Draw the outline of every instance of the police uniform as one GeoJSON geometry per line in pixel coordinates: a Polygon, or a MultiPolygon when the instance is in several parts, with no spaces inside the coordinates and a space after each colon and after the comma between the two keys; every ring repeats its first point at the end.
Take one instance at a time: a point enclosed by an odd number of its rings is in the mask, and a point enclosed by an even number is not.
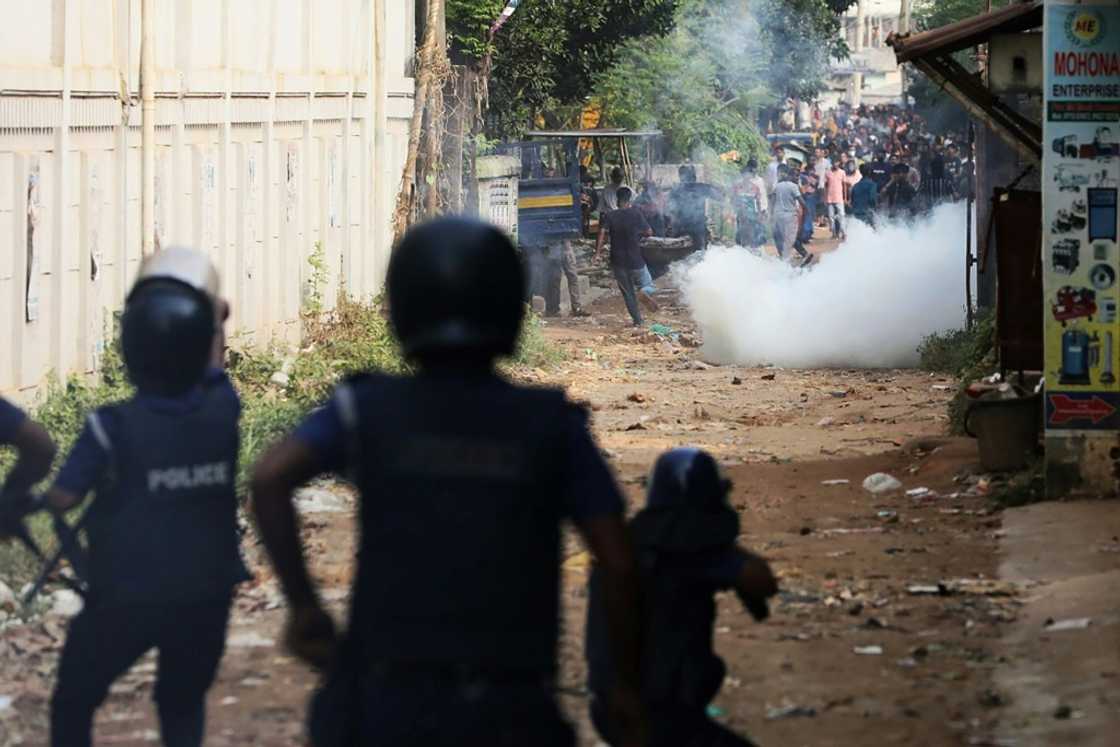
{"type": "MultiPolygon", "coordinates": [[[[573,731],[560,717],[553,696],[559,609],[560,524],[563,519],[581,521],[624,512],[622,499],[586,428],[586,412],[567,402],[562,392],[514,386],[492,373],[430,370],[411,377],[365,376],[341,385],[327,405],[310,416],[294,434],[317,455],[321,469],[349,473],[360,491],[360,545],[343,666],[350,670],[350,713],[359,713],[351,743],[387,745],[542,745],[573,745],[573,731]]],[[[337,725],[340,713],[313,707],[312,736],[337,725]]]]}
{"type": "Polygon", "coordinates": [[[4,398],[0,397],[0,445],[10,443],[26,419],[25,413],[19,408],[12,404],[4,398]]]}
{"type": "MultiPolygon", "coordinates": [[[[740,528],[737,512],[726,506],[656,505],[651,497],[650,504],[632,518],[629,527],[638,557],[643,597],[642,632],[641,696],[649,715],[650,747],[736,747],[753,744],[710,719],[705,710],[720,689],[727,669],[713,649],[713,630],[716,617],[715,592],[734,588],[749,556],[734,544],[740,528]]],[[[592,721],[600,735],[610,744],[618,738],[604,699],[616,682],[597,570],[592,572],[586,631],[586,647],[592,721]]],[[[651,480],[651,496],[656,488],[651,480]]]]}
{"type": "Polygon", "coordinates": [[[234,585],[249,578],[239,553],[235,485],[238,459],[240,403],[225,373],[216,369],[186,394],[172,397],[140,393],[125,402],[100,408],[90,415],[54,486],[79,498],[95,490],[87,517],[89,591],[84,609],[71,623],[63,651],[51,711],[52,743],[61,747],[89,744],[93,712],[103,702],[113,681],[153,647],[160,656],[155,693],[165,745],[200,745],[203,735],[205,694],[214,679],[223,650],[234,585]]]}

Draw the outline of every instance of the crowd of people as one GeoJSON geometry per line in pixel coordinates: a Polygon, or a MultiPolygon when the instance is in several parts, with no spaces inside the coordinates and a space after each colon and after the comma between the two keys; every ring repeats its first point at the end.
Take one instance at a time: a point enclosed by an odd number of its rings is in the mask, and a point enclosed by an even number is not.
{"type": "Polygon", "coordinates": [[[757,162],[747,162],[736,190],[739,221],[749,227],[739,235],[756,247],[763,243],[765,217],[769,217],[779,255],[785,256],[792,247],[803,254],[804,244],[812,241],[814,226],[826,227],[832,239],[844,239],[849,217],[873,226],[878,218],[908,219],[941,203],[962,199],[969,194],[971,168],[967,142],[957,133],[933,134],[920,114],[894,106],[861,107],[854,109],[843,104],[824,116],[819,106],[812,108],[812,129],[807,140],[779,134],[773,137],[773,154],[760,185],[757,162]],[[789,188],[781,184],[795,184],[798,194],[789,188]],[[774,214],[766,216],[769,205],[774,214]]]}
{"type": "Polygon", "coordinates": [[[627,271],[615,273],[635,325],[642,324],[639,302],[652,304],[652,286],[639,244],[644,236],[688,237],[696,251],[705,249],[710,238],[707,219],[707,203],[730,200],[736,219],[735,243],[759,253],[771,240],[779,257],[807,265],[816,259],[806,246],[812,242],[817,228],[827,229],[832,239],[846,239],[849,219],[873,226],[880,220],[910,219],[944,202],[960,200],[969,195],[971,167],[967,141],[958,132],[932,133],[922,115],[897,106],[853,107],[843,104],[825,114],[818,105],[806,110],[808,133],[772,133],[772,155],[763,168],[753,157],[743,164],[740,176],[727,190],[697,181],[695,166],[681,166],[679,183],[667,192],[651,181],[642,182],[640,194],[624,184],[621,169],[614,169],[608,185],[597,192],[586,170],[582,171],[585,226],[590,224],[592,212],[598,210],[600,217],[599,253],[607,236],[612,240],[611,264],[627,271]],[[624,204],[616,198],[624,190],[628,197],[624,204]]]}

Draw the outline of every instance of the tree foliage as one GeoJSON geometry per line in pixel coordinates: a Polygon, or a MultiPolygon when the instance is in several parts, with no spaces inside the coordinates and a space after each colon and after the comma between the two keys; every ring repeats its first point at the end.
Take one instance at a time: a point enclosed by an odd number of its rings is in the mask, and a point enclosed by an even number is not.
{"type": "Polygon", "coordinates": [[[530,127],[537,116],[547,116],[559,108],[581,101],[590,96],[593,78],[613,66],[626,40],[659,35],[669,32],[679,0],[525,0],[489,46],[488,30],[505,5],[504,0],[448,0],[447,23],[454,54],[467,60],[479,60],[489,53],[493,55],[490,85],[490,128],[493,134],[513,136],[530,127]]]}
{"type": "Polygon", "coordinates": [[[847,58],[849,50],[841,34],[841,19],[837,8],[845,4],[844,0],[763,0],[756,3],[755,14],[759,22],[768,53],[767,82],[776,93],[799,98],[813,98],[824,89],[830,60],[847,58]]]}
{"type": "Polygon", "coordinates": [[[847,51],[839,33],[839,18],[825,0],[681,0],[673,32],[661,38],[628,43],[617,66],[601,77],[597,89],[609,125],[627,127],[659,127],[663,132],[672,158],[695,157],[700,150],[752,152],[764,147],[756,126],[758,111],[790,96],[811,98],[824,87],[830,56],[842,57],[847,51]]]}
{"type": "Polygon", "coordinates": [[[447,0],[447,25],[454,60],[479,61],[492,54],[488,135],[515,138],[540,119],[550,126],[571,125],[581,106],[594,95],[603,103],[608,123],[615,126],[657,126],[666,131],[672,151],[688,155],[697,147],[750,150],[760,142],[754,123],[759,109],[788,97],[812,98],[825,87],[830,59],[846,57],[839,16],[854,0],[525,0],[490,45],[489,30],[506,0],[447,0]]]}

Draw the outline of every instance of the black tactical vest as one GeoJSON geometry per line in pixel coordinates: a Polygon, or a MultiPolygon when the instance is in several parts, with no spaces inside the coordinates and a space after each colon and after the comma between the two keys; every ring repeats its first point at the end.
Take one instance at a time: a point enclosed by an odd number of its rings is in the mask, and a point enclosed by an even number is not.
{"type": "Polygon", "coordinates": [[[239,441],[237,408],[231,406],[226,389],[208,389],[197,407],[186,412],[164,412],[135,399],[107,408],[117,423],[112,443],[103,443],[110,451],[111,469],[97,492],[88,520],[90,599],[115,604],[142,605],[187,604],[211,601],[227,595],[236,583],[249,578],[239,554],[235,491],[239,441]]]}
{"type": "Polygon", "coordinates": [[[361,496],[361,537],[351,627],[368,662],[408,662],[546,673],[553,672],[558,631],[559,551],[566,421],[571,408],[561,392],[516,387],[490,375],[473,377],[422,375],[414,378],[362,377],[342,386],[334,399],[343,413],[352,407],[355,438],[349,461],[361,496]]]}

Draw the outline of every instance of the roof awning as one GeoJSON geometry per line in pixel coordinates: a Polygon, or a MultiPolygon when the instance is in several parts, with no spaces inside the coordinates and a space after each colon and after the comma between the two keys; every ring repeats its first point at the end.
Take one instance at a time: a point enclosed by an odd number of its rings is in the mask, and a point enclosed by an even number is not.
{"type": "Polygon", "coordinates": [[[1043,3],[1038,1],[1016,3],[991,12],[971,17],[958,22],[916,34],[892,35],[887,42],[894,48],[898,62],[907,62],[930,54],[945,55],[985,43],[994,33],[1015,33],[1041,27],[1043,20],[1043,3]]]}
{"type": "Polygon", "coordinates": [[[986,42],[995,34],[1019,33],[1040,27],[1043,22],[1043,2],[1033,1],[1014,4],[992,12],[917,34],[893,35],[886,41],[894,50],[899,63],[910,62],[976,117],[984,122],[1003,139],[1027,158],[1039,161],[1042,156],[1042,130],[1040,125],[1023,116],[993,95],[977,76],[966,69],[953,58],[954,53],[986,42]]]}

